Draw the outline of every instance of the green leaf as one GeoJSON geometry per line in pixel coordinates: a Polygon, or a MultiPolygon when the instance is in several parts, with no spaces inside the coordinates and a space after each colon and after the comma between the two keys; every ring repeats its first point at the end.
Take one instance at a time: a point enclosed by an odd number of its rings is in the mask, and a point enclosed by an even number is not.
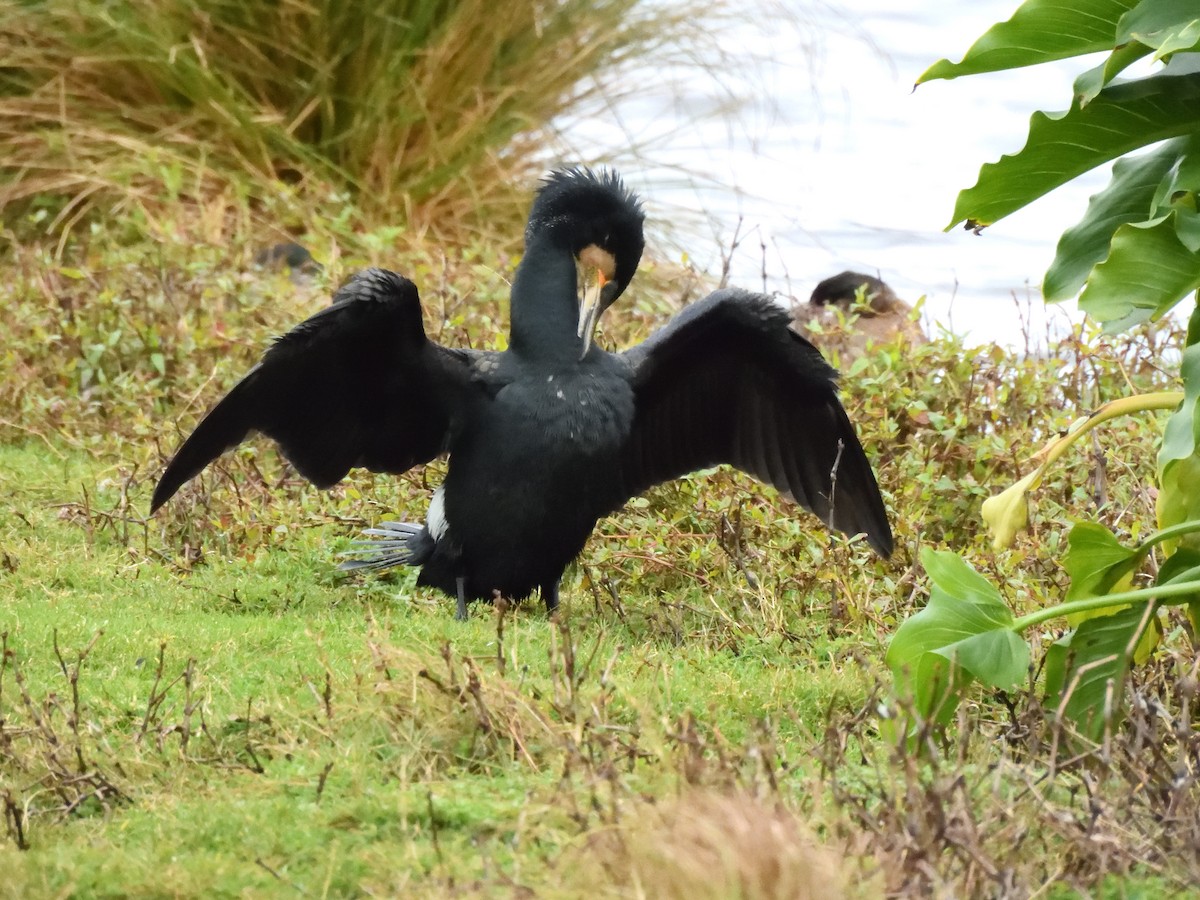
{"type": "Polygon", "coordinates": [[[1200,216],[1177,207],[1166,215],[1146,222],[1121,224],[1113,235],[1108,258],[1095,267],[1079,299],[1079,307],[1114,332],[1131,323],[1161,317],[1189,293],[1200,287],[1200,253],[1190,250],[1180,234],[1190,241],[1192,233],[1200,229],[1200,216]]]}
{"type": "Polygon", "coordinates": [[[1122,545],[1108,529],[1094,522],[1080,522],[1073,526],[1068,536],[1068,550],[1063,565],[1072,580],[1065,599],[1069,601],[1103,595],[1117,589],[1126,589],[1123,584],[1137,567],[1144,555],[1137,548],[1131,549],[1122,545]]]}
{"type": "Polygon", "coordinates": [[[1088,104],[1101,89],[1134,62],[1152,53],[1157,61],[1178,52],[1196,49],[1200,41],[1200,26],[1194,0],[1144,0],[1123,16],[1117,25],[1117,34],[1112,52],[1102,63],[1079,76],[1074,83],[1074,92],[1082,106],[1088,104]]]}
{"type": "MultiPolygon", "coordinates": [[[[1085,522],[1074,526],[1068,540],[1070,546],[1064,565],[1071,577],[1071,585],[1067,595],[1067,602],[1092,597],[1104,596],[1129,590],[1134,572],[1155,544],[1153,539],[1134,549],[1123,547],[1113,534],[1098,524],[1085,522]]],[[[1108,616],[1131,604],[1120,607],[1080,611],[1067,614],[1067,620],[1076,629],[1090,619],[1108,616]]],[[[1157,645],[1161,633],[1157,628],[1143,634],[1134,655],[1136,661],[1143,662],[1157,645]]]]}
{"type": "MultiPolygon", "coordinates": [[[[960,700],[973,679],[963,668],[940,654],[931,651],[921,655],[912,667],[911,684],[905,685],[911,690],[914,704],[921,715],[943,726],[949,724],[960,700]]],[[[897,675],[898,684],[904,685],[903,676],[897,675]]]]}
{"type": "Polygon", "coordinates": [[[1113,614],[1087,620],[1074,631],[1051,646],[1046,654],[1046,707],[1061,710],[1064,717],[1086,736],[1094,740],[1102,736],[1106,723],[1118,721],[1124,683],[1130,660],[1141,637],[1140,631],[1146,612],[1146,604],[1137,604],[1113,614]]]}
{"type": "MultiPolygon", "coordinates": [[[[1193,192],[1200,191],[1200,150],[1195,150],[1187,154],[1180,162],[1175,171],[1171,187],[1173,191],[1187,190],[1193,192]]],[[[1196,140],[1199,145],[1200,140],[1196,140]]]]}
{"type": "Polygon", "coordinates": [[[1083,173],[1124,154],[1159,141],[1200,132],[1200,73],[1181,75],[1161,75],[1106,87],[1091,103],[1081,108],[1077,101],[1068,112],[1033,114],[1025,147],[1015,155],[1005,155],[997,162],[983,165],[976,185],[959,193],[950,227],[965,220],[970,227],[982,227],[996,222],[1083,173]]]}
{"type": "Polygon", "coordinates": [[[1189,317],[1185,341],[1185,349],[1195,344],[1200,343],[1200,302],[1198,302],[1189,317]]]}
{"type": "Polygon", "coordinates": [[[1197,428],[1196,407],[1200,399],[1200,344],[1192,344],[1184,350],[1181,363],[1181,374],[1184,385],[1184,398],[1178,409],[1167,422],[1158,461],[1160,472],[1171,462],[1185,459],[1195,454],[1197,445],[1197,428]]]}
{"type": "Polygon", "coordinates": [[[1200,45],[1200,19],[1196,19],[1166,32],[1157,38],[1157,49],[1153,59],[1159,60],[1164,59],[1173,54],[1188,51],[1195,51],[1200,45]]]}
{"type": "Polygon", "coordinates": [[[1160,185],[1190,146],[1200,143],[1194,138],[1178,138],[1145,155],[1116,161],[1111,181],[1104,189],[1090,198],[1087,211],[1079,223],[1063,233],[1058,243],[1055,258],[1043,279],[1043,294],[1048,303],[1073,298],[1084,284],[1093,267],[1107,257],[1114,230],[1121,224],[1143,221],[1151,216],[1152,204],[1160,185]]]}
{"type": "Polygon", "coordinates": [[[1014,618],[995,586],[954,553],[949,551],[934,551],[926,547],[921,554],[921,561],[933,584],[930,606],[935,600],[952,602],[961,610],[967,630],[964,634],[972,634],[993,628],[1010,626],[1014,618]]]}
{"type": "Polygon", "coordinates": [[[1138,42],[1130,42],[1115,48],[1105,61],[1077,77],[1073,86],[1074,93],[1080,105],[1085,106],[1110,82],[1130,65],[1152,52],[1152,49],[1138,42]]]}
{"type": "MultiPolygon", "coordinates": [[[[1159,528],[1165,528],[1200,518],[1200,455],[1198,451],[1197,430],[1200,425],[1200,417],[1196,416],[1197,405],[1200,401],[1200,343],[1194,343],[1185,348],[1182,357],[1181,370],[1184,386],[1184,400],[1167,422],[1158,458],[1159,478],[1159,493],[1156,503],[1159,528]]],[[[1200,547],[1200,535],[1193,534],[1182,538],[1180,544],[1189,547],[1200,547]]],[[[1193,315],[1191,324],[1195,324],[1198,315],[1193,315]]]]}
{"type": "MultiPolygon", "coordinates": [[[[1193,455],[1186,458],[1170,461],[1159,476],[1159,493],[1156,503],[1156,511],[1159,527],[1166,528],[1185,522],[1200,519],[1200,455],[1193,455]]],[[[1179,543],[1187,546],[1200,547],[1200,536],[1190,535],[1180,538],[1179,543]]]]}
{"type": "Polygon", "coordinates": [[[1139,40],[1144,36],[1156,34],[1196,18],[1197,7],[1194,0],[1139,0],[1134,7],[1120,17],[1116,30],[1116,40],[1119,45],[1134,40],[1139,40]]]}
{"type": "MultiPolygon", "coordinates": [[[[1155,581],[1156,586],[1194,583],[1200,593],[1200,549],[1182,547],[1167,558],[1160,568],[1155,581]]],[[[1184,595],[1170,597],[1159,602],[1163,605],[1175,605],[1192,602],[1193,598],[1184,595]]]]}
{"type": "Polygon", "coordinates": [[[1112,49],[1116,44],[1115,37],[1117,25],[1122,16],[1137,5],[1137,0],[1026,0],[1008,21],[994,25],[972,45],[960,63],[953,63],[945,59],[938,61],[918,78],[917,84],[936,79],[951,79],[961,76],[1021,67],[1112,49]]]}
{"type": "Polygon", "coordinates": [[[1174,52],[1192,47],[1200,36],[1200,20],[1194,0],[1142,0],[1138,5],[1120,18],[1117,27],[1117,45],[1123,45],[1134,41],[1157,50],[1156,59],[1174,52]]]}
{"type": "Polygon", "coordinates": [[[995,630],[975,635],[935,651],[939,655],[955,662],[965,670],[988,686],[1004,690],[1011,688],[1025,678],[1030,664],[1030,650],[1028,644],[1010,628],[1000,628],[995,630]]]}
{"type": "MultiPolygon", "coordinates": [[[[1064,565],[1071,577],[1071,586],[1067,595],[1067,602],[1129,590],[1133,572],[1156,545],[1169,546],[1180,538],[1200,530],[1200,519],[1172,529],[1173,534],[1158,532],[1150,536],[1138,548],[1126,548],[1106,529],[1095,523],[1087,522],[1076,524],[1068,538],[1069,548],[1064,565]]],[[[1159,569],[1155,582],[1155,587],[1195,585],[1196,593],[1173,593],[1168,597],[1156,599],[1159,605],[1193,605],[1200,601],[1200,551],[1184,547],[1170,554],[1159,569]]],[[[1134,656],[1135,662],[1142,663],[1157,645],[1162,630],[1156,628],[1147,631],[1142,637],[1134,656]]],[[[1067,614],[1068,620],[1074,627],[1089,619],[1114,613],[1117,609],[1109,608],[1067,614]]]]}
{"type": "Polygon", "coordinates": [[[923,610],[907,619],[893,636],[886,659],[900,688],[909,687],[922,714],[937,716],[939,722],[945,722],[959,696],[974,678],[999,689],[1009,689],[1025,677],[1030,657],[1028,645],[1012,629],[1014,618],[995,587],[952,552],[924,549],[921,558],[932,583],[929,602],[923,610]],[[955,692],[953,702],[946,703],[946,691],[955,692]]]}

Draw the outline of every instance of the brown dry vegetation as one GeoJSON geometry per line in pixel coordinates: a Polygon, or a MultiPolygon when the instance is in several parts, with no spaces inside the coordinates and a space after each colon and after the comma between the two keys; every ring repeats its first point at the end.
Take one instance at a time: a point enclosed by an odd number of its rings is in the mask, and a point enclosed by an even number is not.
{"type": "Polygon", "coordinates": [[[389,225],[415,245],[422,237],[461,244],[480,234],[518,236],[527,187],[559,145],[553,123],[563,113],[604,115],[638,62],[652,56],[663,66],[696,58],[702,41],[717,59],[720,51],[705,35],[724,13],[722,7],[646,3],[641,0],[525,0],[507,5],[500,16],[491,0],[394,0],[368,4],[299,0],[274,3],[209,0],[203,4],[141,0],[124,3],[0,0],[0,211],[42,210],[50,232],[68,231],[94,212],[159,237],[181,223],[169,208],[194,204],[213,241],[225,209],[236,211],[243,240],[278,231],[306,232],[313,216],[345,221],[344,240],[363,226],[389,225]]]}
{"type": "MultiPolygon", "coordinates": [[[[617,828],[595,834],[577,860],[582,875],[627,895],[676,899],[737,897],[749,900],[840,900],[848,896],[842,859],[815,838],[806,824],[776,799],[764,801],[741,792],[687,789],[678,797],[640,806],[617,828]]],[[[876,895],[877,883],[855,893],[876,895]]],[[[577,881],[580,887],[589,882],[581,877],[577,881]]]]}

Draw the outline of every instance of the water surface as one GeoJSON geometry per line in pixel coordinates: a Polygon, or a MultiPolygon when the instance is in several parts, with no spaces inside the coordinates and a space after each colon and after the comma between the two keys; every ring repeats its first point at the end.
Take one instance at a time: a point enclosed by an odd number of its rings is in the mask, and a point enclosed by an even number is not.
{"type": "Polygon", "coordinates": [[[1107,166],[976,235],[960,229],[946,232],[957,191],[975,183],[979,166],[1023,145],[1031,112],[1067,108],[1073,76],[1092,63],[1079,60],[913,87],[916,77],[939,57],[960,58],[976,37],[1016,9],[1016,0],[976,0],[960,4],[912,0],[901,11],[886,0],[843,0],[836,7],[807,14],[814,22],[763,15],[722,36],[722,47],[752,47],[760,62],[726,68],[719,85],[699,75],[667,98],[650,90],[620,109],[626,139],[649,141],[644,155],[654,163],[630,176],[649,198],[651,218],[687,219],[681,209],[696,215],[669,254],[684,248],[697,266],[717,274],[736,228],[744,238],[733,258],[733,281],[761,289],[765,268],[768,288],[805,299],[817,280],[847,268],[877,273],[908,299],[926,296],[927,318],[978,340],[1022,344],[1022,324],[1013,297],[1035,313],[1034,331],[1045,336],[1038,284],[1053,255],[1058,235],[1082,215],[1089,195],[1107,183],[1107,166]],[[730,92],[743,104],[733,117],[719,113],[730,92]],[[704,173],[708,178],[689,177],[679,172],[704,173]]]}

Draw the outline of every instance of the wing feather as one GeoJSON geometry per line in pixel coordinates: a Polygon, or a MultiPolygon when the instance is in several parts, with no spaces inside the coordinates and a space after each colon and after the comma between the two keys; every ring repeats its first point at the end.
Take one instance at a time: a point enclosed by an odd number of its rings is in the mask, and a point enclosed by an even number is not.
{"type": "Polygon", "coordinates": [[[892,550],[892,534],[874,474],[836,392],[836,374],[812,345],[789,329],[789,315],[768,297],[737,290],[721,290],[691,306],[643,344],[623,354],[635,393],[636,417],[624,454],[620,502],[659,482],[720,463],[729,463],[771,484],[835,528],[849,534],[865,533],[872,547],[885,557],[892,550]]]}
{"type": "Polygon", "coordinates": [[[352,277],[335,295],[333,303],[280,337],[266,352],[262,360],[205,417],[175,455],[157,485],[151,504],[154,511],[219,455],[243,441],[254,430],[277,441],[281,452],[305,478],[324,488],[338,482],[353,466],[397,474],[444,451],[451,425],[473,380],[470,354],[446,349],[425,339],[418,291],[411,281],[386,270],[368,269],[352,277]]]}

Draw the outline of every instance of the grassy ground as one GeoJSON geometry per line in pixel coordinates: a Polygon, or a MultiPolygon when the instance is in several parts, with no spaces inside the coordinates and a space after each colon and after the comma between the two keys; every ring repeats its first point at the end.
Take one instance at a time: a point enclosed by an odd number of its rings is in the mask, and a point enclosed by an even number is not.
{"type": "MultiPolygon", "coordinates": [[[[1067,759],[1032,696],[977,696],[927,760],[881,738],[878,713],[888,705],[883,650],[898,622],[923,602],[920,545],[964,547],[1019,607],[1057,595],[1066,581],[1051,560],[1071,511],[1088,511],[1128,529],[1152,520],[1152,497],[1128,472],[1151,471],[1154,425],[1126,423],[1042,488],[1032,534],[1001,556],[989,551],[977,520],[980,499],[1019,473],[1033,447],[1083,409],[1128,388],[1163,384],[1153,336],[1092,351],[1069,343],[1056,358],[1018,360],[944,340],[912,353],[887,347],[850,370],[844,389],[894,515],[898,549],[890,562],[822,530],[806,515],[747,478],[722,470],[661,487],[602,524],[564,584],[564,611],[552,623],[534,601],[512,610],[475,606],[469,623],[455,623],[448,598],[414,586],[412,576],[344,580],[331,559],[361,525],[394,514],[419,518],[440,468],[390,479],[359,474],[326,494],[305,485],[260,441],[229,455],[152,520],[144,518],[154,480],[179,438],[255,359],[267,337],[327,302],[327,285],[300,286],[245,265],[254,248],[229,249],[200,240],[130,245],[101,230],[62,259],[37,244],[12,245],[0,298],[10,323],[0,369],[0,805],[0,896],[836,896],[840,883],[848,896],[1160,896],[1184,892],[1199,871],[1195,787],[1171,787],[1172,765],[1196,749],[1189,741],[1186,642],[1178,632],[1138,683],[1146,707],[1104,751],[1067,759]]],[[[510,259],[485,252],[387,260],[419,281],[430,331],[449,344],[499,345],[510,259]]],[[[636,340],[681,300],[649,266],[608,323],[608,342],[636,340]]],[[[333,283],[359,262],[351,259],[326,273],[333,283]]]]}

